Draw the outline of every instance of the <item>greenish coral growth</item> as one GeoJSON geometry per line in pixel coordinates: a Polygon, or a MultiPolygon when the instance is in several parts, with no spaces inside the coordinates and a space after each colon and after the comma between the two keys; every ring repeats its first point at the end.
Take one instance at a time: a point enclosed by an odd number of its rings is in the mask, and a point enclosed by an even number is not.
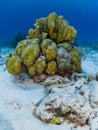
{"type": "Polygon", "coordinates": [[[66,20],[63,19],[63,16],[59,16],[55,13],[51,13],[48,17],[44,18],[39,18],[41,19],[36,20],[35,26],[35,30],[31,28],[29,29],[27,39],[23,40],[18,43],[14,52],[8,56],[6,63],[7,68],[9,72],[10,73],[16,76],[22,73],[26,73],[32,76],[39,74],[48,74],[46,75],[61,74],[65,75],[67,74],[71,74],[75,72],[81,72],[81,54],[79,49],[71,45],[73,42],[76,36],[77,31],[71,26],[69,24],[66,20]]]}
{"type": "Polygon", "coordinates": [[[39,43],[38,45],[35,41],[35,43],[31,42],[31,44],[26,47],[23,51],[21,57],[21,58],[26,66],[29,67],[33,65],[38,56],[40,51],[39,48],[39,43]]]}
{"type": "Polygon", "coordinates": [[[43,40],[43,42],[41,44],[41,48],[46,57],[47,61],[50,61],[56,58],[57,56],[57,48],[56,43],[49,39],[47,39],[43,40]]]}
{"type": "Polygon", "coordinates": [[[33,66],[29,67],[28,69],[28,73],[33,76],[33,75],[37,73],[37,74],[41,74],[44,73],[45,67],[46,69],[46,64],[45,57],[44,56],[40,56],[36,61],[33,66]]]}
{"type": "Polygon", "coordinates": [[[48,17],[44,18],[41,18],[37,20],[35,24],[34,24],[36,29],[34,30],[30,28],[29,31],[28,39],[29,38],[36,38],[36,37],[40,39],[44,39],[42,37],[44,36],[42,35],[44,32],[46,37],[44,38],[48,38],[53,40],[57,43],[60,43],[66,41],[71,43],[75,41],[74,40],[76,36],[77,32],[74,28],[75,27],[70,26],[68,22],[69,21],[64,20],[63,17],[64,16],[59,16],[55,13],[50,13],[48,17]]]}
{"type": "Polygon", "coordinates": [[[25,65],[23,64],[21,59],[19,57],[15,52],[12,52],[7,59],[6,64],[9,74],[10,73],[16,76],[22,73],[25,73],[26,71],[25,65]]]}
{"type": "Polygon", "coordinates": [[[54,117],[56,118],[52,118],[49,122],[49,123],[54,124],[60,125],[62,122],[60,118],[58,117],[54,117]]]}

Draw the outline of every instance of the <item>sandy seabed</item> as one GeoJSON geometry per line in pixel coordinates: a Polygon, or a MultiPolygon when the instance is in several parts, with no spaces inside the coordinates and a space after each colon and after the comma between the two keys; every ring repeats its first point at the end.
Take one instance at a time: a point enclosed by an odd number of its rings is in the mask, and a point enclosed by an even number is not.
{"type": "MultiPolygon", "coordinates": [[[[16,77],[13,76],[7,72],[5,62],[7,55],[13,50],[9,48],[1,48],[0,51],[0,130],[97,130],[98,128],[98,115],[94,116],[89,123],[84,126],[79,126],[75,128],[71,128],[70,124],[66,123],[64,123],[60,125],[54,125],[45,123],[41,121],[32,114],[33,111],[31,106],[32,102],[36,104],[38,102],[45,96],[44,90],[44,86],[40,84],[32,82],[34,80],[27,77],[26,78],[16,77]]],[[[85,50],[85,54],[83,57],[82,62],[83,74],[87,75],[91,74],[95,76],[96,72],[98,72],[98,52],[86,48],[85,50]]],[[[98,107],[96,107],[96,112],[97,111],[98,107]]]]}

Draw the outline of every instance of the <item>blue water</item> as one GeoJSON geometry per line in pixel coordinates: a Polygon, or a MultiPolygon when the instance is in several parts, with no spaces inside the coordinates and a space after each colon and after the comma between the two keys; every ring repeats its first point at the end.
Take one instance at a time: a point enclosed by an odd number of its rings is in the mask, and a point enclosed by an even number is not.
{"type": "Polygon", "coordinates": [[[85,41],[92,42],[98,41],[98,0],[0,0],[0,42],[5,41],[12,38],[17,32],[24,32],[27,34],[29,28],[32,27],[35,22],[36,19],[42,17],[46,17],[49,13],[54,12],[55,12],[60,15],[63,15],[65,19],[69,21],[70,25],[74,26],[76,29],[78,33],[77,34],[77,39],[81,41],[85,41]]]}

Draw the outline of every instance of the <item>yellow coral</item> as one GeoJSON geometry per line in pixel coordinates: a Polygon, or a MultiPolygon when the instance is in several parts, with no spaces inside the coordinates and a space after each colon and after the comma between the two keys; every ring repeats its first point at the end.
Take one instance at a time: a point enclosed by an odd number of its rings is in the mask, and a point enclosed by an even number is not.
{"type": "Polygon", "coordinates": [[[68,28],[68,31],[67,36],[66,34],[64,40],[71,42],[74,42],[74,40],[76,36],[77,32],[73,27],[69,26],[68,28]]]}
{"type": "Polygon", "coordinates": [[[68,51],[72,50],[71,49],[71,45],[67,42],[63,42],[65,43],[58,44],[58,48],[62,47],[68,51]]]}
{"type": "Polygon", "coordinates": [[[36,20],[35,26],[36,28],[35,30],[31,29],[29,31],[29,37],[32,38],[38,38],[42,40],[43,39],[47,38],[52,39],[56,42],[59,43],[64,42],[68,42],[72,43],[74,40],[76,36],[77,31],[71,26],[69,24],[66,20],[63,19],[63,16],[59,16],[54,12],[52,13],[50,13],[48,17],[44,18],[39,18],[41,19],[36,20]]]}
{"type": "Polygon", "coordinates": [[[41,18],[37,20],[36,21],[35,27],[36,26],[37,28],[38,24],[42,32],[47,32],[48,34],[48,28],[47,19],[45,18],[41,18]]]}
{"type": "Polygon", "coordinates": [[[38,58],[35,64],[36,68],[36,72],[39,74],[43,73],[45,69],[46,65],[45,57],[43,56],[42,56],[38,58]]]}
{"type": "Polygon", "coordinates": [[[57,54],[56,50],[55,52],[53,48],[50,48],[46,50],[46,57],[47,61],[49,61],[55,59],[57,55],[57,54]]]}
{"type": "Polygon", "coordinates": [[[28,32],[30,38],[33,38],[33,35],[34,31],[31,27],[28,32]]]}
{"type": "Polygon", "coordinates": [[[12,74],[15,75],[17,75],[24,72],[24,71],[28,71],[25,73],[27,73],[32,76],[38,74],[38,75],[41,74],[45,73],[51,75],[56,73],[61,74],[66,74],[66,73],[70,74],[76,71],[79,72],[81,71],[81,54],[78,48],[74,47],[72,47],[70,43],[72,43],[74,40],[76,36],[77,31],[71,26],[69,24],[66,20],[64,20],[63,16],[59,16],[55,13],[51,13],[48,17],[44,18],[39,18],[41,19],[36,20],[35,26],[35,30],[34,30],[31,28],[29,29],[28,34],[28,39],[22,41],[18,43],[15,52],[7,59],[7,63],[6,63],[8,71],[12,74]]]}
{"type": "Polygon", "coordinates": [[[29,38],[33,39],[34,38],[40,38],[40,27],[38,26],[37,25],[35,30],[34,31],[31,27],[28,32],[29,36],[29,38]]]}
{"type": "Polygon", "coordinates": [[[58,124],[58,125],[62,123],[61,119],[58,117],[54,117],[56,118],[52,118],[49,122],[49,123],[54,124],[58,124]]]}
{"type": "Polygon", "coordinates": [[[16,76],[20,74],[20,73],[24,73],[26,71],[25,67],[19,58],[19,56],[14,52],[12,53],[11,53],[7,59],[6,64],[9,74],[10,73],[16,76]]]}
{"type": "Polygon", "coordinates": [[[21,57],[24,63],[27,67],[29,67],[33,65],[38,56],[40,51],[39,44],[38,45],[39,41],[38,39],[33,39],[30,45],[27,46],[23,51],[21,57]]]}
{"type": "Polygon", "coordinates": [[[72,73],[76,71],[77,72],[81,72],[81,55],[80,55],[78,50],[76,51],[72,51],[70,52],[71,58],[71,71],[72,73]]]}
{"type": "Polygon", "coordinates": [[[28,46],[31,41],[31,39],[29,40],[23,40],[18,43],[16,47],[16,52],[20,57],[22,53],[24,48],[26,48],[26,46],[28,46]]]}
{"type": "Polygon", "coordinates": [[[55,74],[57,69],[57,65],[55,61],[50,61],[47,66],[46,71],[46,73],[51,75],[55,74]]]}
{"type": "Polygon", "coordinates": [[[42,32],[42,40],[46,39],[48,34],[44,32],[42,32]]]}
{"type": "Polygon", "coordinates": [[[49,39],[45,39],[45,41],[44,39],[41,45],[41,48],[42,50],[45,54],[47,60],[49,61],[55,59],[57,55],[57,48],[56,43],[49,39]]]}
{"type": "Polygon", "coordinates": [[[51,13],[50,15],[49,13],[48,20],[48,24],[49,34],[51,39],[56,39],[56,34],[55,30],[56,22],[56,17],[57,17],[56,13],[51,13]]]}
{"type": "MultiPolygon", "coordinates": [[[[46,18],[41,18],[37,20],[36,21],[37,24],[38,22],[37,26],[39,24],[46,25],[47,23],[46,18]]],[[[36,24],[34,25],[36,26],[36,24]]]]}
{"type": "Polygon", "coordinates": [[[44,72],[46,65],[45,57],[43,56],[41,56],[36,60],[34,65],[28,68],[28,70],[29,74],[33,76],[33,75],[38,74],[42,74],[44,72]]]}
{"type": "Polygon", "coordinates": [[[63,16],[58,16],[56,20],[56,31],[58,31],[58,29],[59,29],[63,19],[63,16]]]}
{"type": "Polygon", "coordinates": [[[41,61],[37,63],[36,66],[37,73],[39,74],[43,73],[44,70],[46,66],[46,62],[45,61],[41,61]]]}
{"type": "Polygon", "coordinates": [[[63,42],[64,40],[64,38],[67,34],[68,30],[68,26],[69,26],[67,21],[63,20],[62,21],[59,28],[58,27],[57,39],[57,43],[63,42]]]}
{"type": "Polygon", "coordinates": [[[28,71],[29,75],[33,76],[34,75],[36,74],[36,67],[34,65],[30,67],[28,67],[28,71]]]}

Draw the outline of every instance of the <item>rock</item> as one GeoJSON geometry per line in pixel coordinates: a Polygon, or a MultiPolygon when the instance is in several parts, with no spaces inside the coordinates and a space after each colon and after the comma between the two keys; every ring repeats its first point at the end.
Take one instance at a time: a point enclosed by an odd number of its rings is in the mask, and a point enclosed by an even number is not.
{"type": "Polygon", "coordinates": [[[44,98],[40,104],[35,108],[34,113],[38,118],[45,122],[51,123],[51,120],[52,122],[54,118],[59,119],[59,122],[64,123],[62,122],[67,121],[69,123],[73,124],[75,126],[81,126],[85,125],[88,120],[89,120],[90,116],[90,108],[89,104],[86,103],[85,99],[81,96],[77,94],[71,94],[67,92],[58,92],[50,94],[45,98],[44,98]]]}
{"type": "Polygon", "coordinates": [[[93,75],[89,75],[88,78],[88,82],[94,80],[94,76],[93,75]]]}
{"type": "Polygon", "coordinates": [[[33,77],[34,81],[34,82],[38,83],[44,81],[47,77],[47,75],[45,74],[41,74],[37,75],[33,77]]]}
{"type": "Polygon", "coordinates": [[[88,84],[90,89],[89,100],[91,107],[94,108],[98,107],[98,82],[95,80],[91,81],[90,80],[89,84],[88,84]]]}
{"type": "Polygon", "coordinates": [[[85,77],[84,74],[75,72],[75,73],[72,74],[71,79],[72,81],[76,81],[80,79],[85,77]]]}
{"type": "Polygon", "coordinates": [[[78,93],[78,92],[86,83],[86,79],[84,78],[80,78],[82,79],[78,79],[76,82],[72,83],[74,84],[66,88],[66,91],[73,94],[74,93],[78,93]]]}
{"type": "MultiPolygon", "coordinates": [[[[68,91],[69,92],[70,91],[71,94],[72,90],[71,88],[71,91],[69,89],[69,88],[73,87],[72,86],[74,83],[70,81],[70,83],[56,84],[52,84],[54,85],[47,86],[45,90],[47,91],[45,92],[52,93],[61,92],[68,91]]],[[[74,92],[73,91],[73,93],[74,93],[74,92]]]]}
{"type": "Polygon", "coordinates": [[[86,84],[87,85],[83,85],[76,93],[80,94],[81,95],[85,98],[85,100],[89,102],[89,96],[90,90],[88,85],[86,84]]]}
{"type": "Polygon", "coordinates": [[[96,79],[98,82],[98,71],[96,74],[96,79]]]}
{"type": "Polygon", "coordinates": [[[41,83],[41,85],[48,86],[55,84],[59,84],[71,82],[70,81],[68,78],[64,78],[60,76],[56,75],[52,75],[54,76],[48,76],[45,81],[41,83]]]}

